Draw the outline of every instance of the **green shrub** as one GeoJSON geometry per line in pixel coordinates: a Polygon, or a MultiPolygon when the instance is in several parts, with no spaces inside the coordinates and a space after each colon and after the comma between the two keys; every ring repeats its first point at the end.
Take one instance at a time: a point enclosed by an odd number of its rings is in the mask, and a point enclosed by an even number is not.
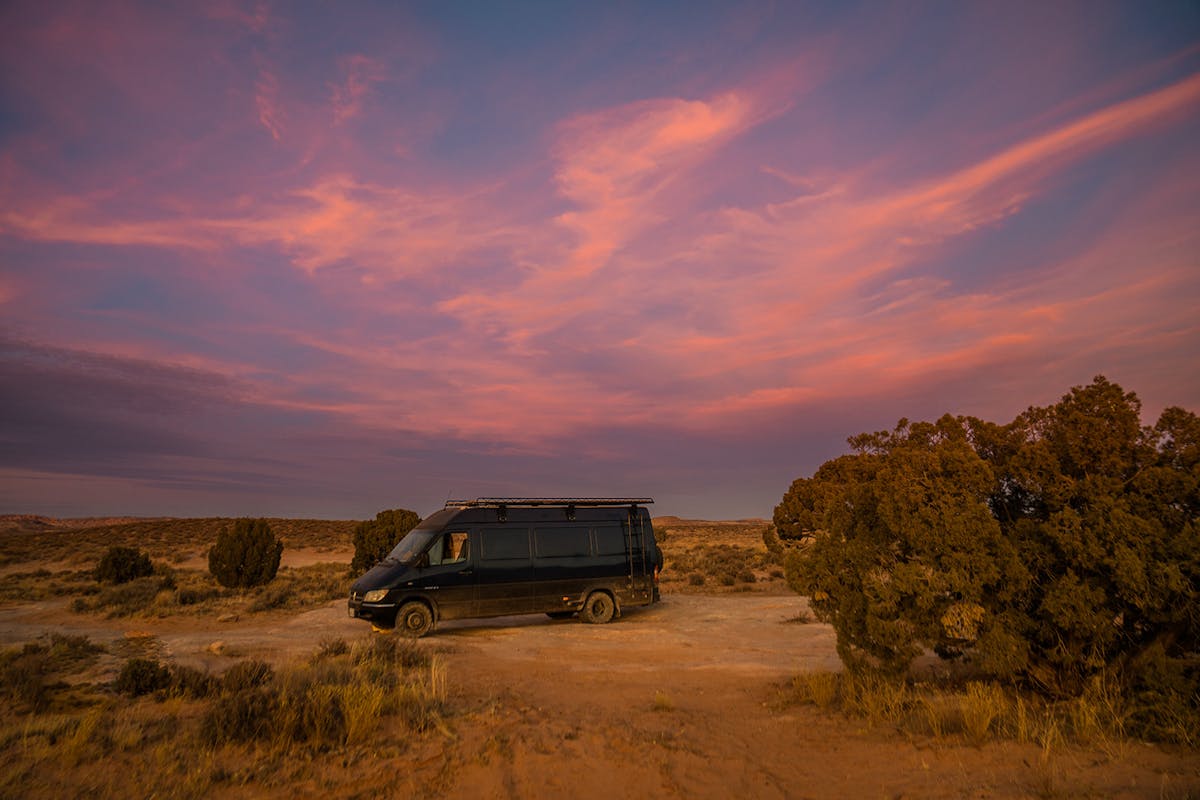
{"type": "Polygon", "coordinates": [[[705,584],[706,580],[704,575],[698,572],[691,572],[688,577],[688,584],[694,586],[701,586],[705,584]]]}
{"type": "Polygon", "coordinates": [[[785,550],[782,542],[776,531],[774,525],[768,525],[764,530],[762,536],[763,542],[767,550],[767,556],[766,560],[771,563],[781,563],[785,554],[785,550]]]}
{"type": "Polygon", "coordinates": [[[406,534],[420,522],[420,518],[415,512],[405,509],[380,511],[373,520],[364,521],[357,526],[353,534],[353,540],[355,551],[351,566],[354,571],[366,570],[383,559],[406,534]]]}
{"type": "Polygon", "coordinates": [[[263,519],[238,519],[233,526],[220,533],[208,556],[210,573],[224,586],[232,588],[247,588],[267,583],[275,577],[279,567],[283,545],[274,535],[267,521],[263,519]]]}
{"type": "Polygon", "coordinates": [[[1179,408],[1167,408],[1153,427],[1140,425],[1140,400],[1099,376],[1088,386],[1076,387],[1050,408],[1031,408],[1006,425],[947,415],[933,423],[901,420],[894,430],[851,437],[853,453],[824,463],[811,478],[795,480],[774,513],[779,536],[795,543],[786,561],[789,586],[809,598],[817,618],[834,625],[840,655],[850,669],[874,668],[899,675],[926,648],[948,659],[968,656],[977,668],[1003,681],[1031,686],[1051,697],[1078,697],[1097,675],[1125,674],[1125,690],[1173,707],[1176,719],[1193,719],[1198,710],[1193,654],[1200,649],[1200,485],[1200,417],[1179,408]],[[1144,670],[1122,669],[1135,661],[1148,664],[1144,670]]]}
{"type": "Polygon", "coordinates": [[[148,554],[134,548],[119,546],[111,546],[101,559],[96,567],[95,574],[98,581],[120,584],[126,583],[137,578],[151,575],[153,571],[153,566],[148,554]]]}
{"type": "Polygon", "coordinates": [[[172,680],[171,671],[156,660],[143,658],[132,658],[127,661],[114,683],[114,688],[117,692],[134,696],[141,696],[166,688],[171,685],[172,680]]]}

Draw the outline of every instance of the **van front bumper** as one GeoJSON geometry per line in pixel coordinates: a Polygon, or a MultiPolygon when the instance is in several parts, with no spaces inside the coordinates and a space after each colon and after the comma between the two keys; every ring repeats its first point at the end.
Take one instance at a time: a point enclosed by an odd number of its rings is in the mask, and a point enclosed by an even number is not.
{"type": "Polygon", "coordinates": [[[352,593],[348,601],[348,613],[351,618],[363,619],[382,626],[390,626],[394,624],[398,607],[396,603],[386,601],[370,603],[364,602],[361,596],[352,593]]]}

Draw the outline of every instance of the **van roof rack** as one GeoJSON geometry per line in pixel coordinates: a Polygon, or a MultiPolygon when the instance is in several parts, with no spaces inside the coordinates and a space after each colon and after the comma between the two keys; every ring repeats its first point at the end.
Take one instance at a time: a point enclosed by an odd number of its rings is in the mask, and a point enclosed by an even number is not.
{"type": "Polygon", "coordinates": [[[448,500],[445,504],[446,508],[511,507],[564,506],[587,507],[653,504],[653,498],[587,497],[486,497],[473,500],[448,500]]]}

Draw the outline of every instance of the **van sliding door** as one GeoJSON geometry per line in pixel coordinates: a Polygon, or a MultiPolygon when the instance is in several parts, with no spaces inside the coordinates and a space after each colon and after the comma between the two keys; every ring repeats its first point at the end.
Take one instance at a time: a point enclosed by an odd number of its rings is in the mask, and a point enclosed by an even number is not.
{"type": "Polygon", "coordinates": [[[530,546],[530,530],[526,527],[510,527],[506,525],[479,529],[480,552],[476,558],[476,602],[479,616],[497,616],[533,612],[533,570],[530,546]]]}

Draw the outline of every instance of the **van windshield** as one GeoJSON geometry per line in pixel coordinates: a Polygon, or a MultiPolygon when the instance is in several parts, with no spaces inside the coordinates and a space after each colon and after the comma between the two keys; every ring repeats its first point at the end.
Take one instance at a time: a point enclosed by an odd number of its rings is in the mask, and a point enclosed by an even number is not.
{"type": "Polygon", "coordinates": [[[414,529],[404,536],[383,561],[388,562],[398,562],[407,566],[414,566],[419,557],[428,547],[432,539],[438,535],[440,531],[425,529],[414,529]]]}

